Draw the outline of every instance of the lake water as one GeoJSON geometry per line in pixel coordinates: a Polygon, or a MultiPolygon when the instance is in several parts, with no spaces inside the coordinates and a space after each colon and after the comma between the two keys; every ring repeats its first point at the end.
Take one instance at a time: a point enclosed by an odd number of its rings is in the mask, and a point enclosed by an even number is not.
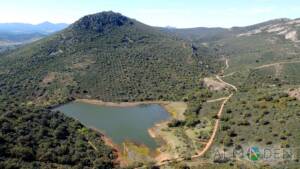
{"type": "Polygon", "coordinates": [[[164,110],[160,105],[156,104],[148,104],[130,107],[111,107],[95,105],[86,103],[76,102],[72,102],[61,106],[55,109],[60,111],[71,117],[78,119],[82,123],[88,127],[96,128],[105,133],[108,137],[112,138],[113,142],[120,144],[126,140],[133,141],[140,144],[144,144],[150,148],[156,148],[157,144],[153,138],[151,138],[147,130],[155,125],[154,124],[159,122],[170,118],[170,114],[164,110]]]}

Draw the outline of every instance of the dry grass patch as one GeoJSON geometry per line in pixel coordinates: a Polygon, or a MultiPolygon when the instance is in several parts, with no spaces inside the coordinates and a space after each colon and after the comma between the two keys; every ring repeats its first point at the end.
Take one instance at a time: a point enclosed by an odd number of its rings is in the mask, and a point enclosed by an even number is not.
{"type": "Polygon", "coordinates": [[[163,106],[172,116],[172,117],[180,120],[184,120],[185,118],[184,113],[187,108],[187,104],[184,102],[171,102],[163,104],[163,106]]]}
{"type": "Polygon", "coordinates": [[[93,64],[97,61],[95,61],[91,59],[84,59],[83,61],[76,63],[74,63],[71,67],[74,69],[85,69],[92,64],[93,64]]]}

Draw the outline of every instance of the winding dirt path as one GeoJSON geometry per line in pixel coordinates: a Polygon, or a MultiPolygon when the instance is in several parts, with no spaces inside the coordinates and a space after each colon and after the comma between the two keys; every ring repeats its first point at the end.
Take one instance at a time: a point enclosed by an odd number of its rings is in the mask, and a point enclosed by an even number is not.
{"type": "MultiPolygon", "coordinates": [[[[217,99],[206,101],[209,102],[214,102],[224,100],[219,110],[213,131],[209,140],[205,146],[201,151],[199,151],[197,155],[192,156],[192,160],[193,158],[197,158],[203,156],[209,149],[212,145],[217,133],[220,123],[220,119],[222,115],[224,108],[225,105],[228,101],[233,95],[235,93],[231,93],[228,97],[225,97],[217,99]]],[[[281,62],[264,65],[257,67],[254,69],[259,69],[268,67],[272,66],[276,66],[282,64],[296,63],[300,63],[300,61],[289,61],[287,62],[281,62]]],[[[236,91],[238,90],[237,87],[232,84],[223,81],[219,75],[216,75],[216,78],[221,82],[232,88],[236,91]]],[[[225,63],[226,65],[225,69],[229,69],[228,60],[227,58],[225,63]]],[[[223,71],[224,73],[224,70],[223,71]]]]}
{"type": "MultiPolygon", "coordinates": [[[[283,64],[287,64],[300,63],[300,60],[295,60],[293,61],[284,61],[273,63],[263,65],[252,68],[255,69],[261,69],[274,66],[281,66],[283,64]]],[[[234,74],[238,72],[234,72],[224,75],[219,76],[222,77],[224,77],[222,78],[234,75],[234,74]]],[[[222,71],[224,71],[229,68],[228,62],[227,58],[225,63],[226,65],[226,66],[224,70],[222,71]]]]}
{"type": "MultiPolygon", "coordinates": [[[[213,143],[217,134],[218,129],[220,125],[220,121],[222,114],[224,110],[224,107],[231,97],[232,97],[234,93],[231,93],[228,97],[224,97],[212,100],[206,101],[209,102],[214,102],[224,100],[218,112],[216,121],[214,126],[213,131],[210,137],[209,141],[208,141],[203,149],[198,151],[197,155],[192,156],[191,158],[193,159],[201,157],[209,150],[213,143]]],[[[255,69],[259,69],[268,67],[272,66],[276,66],[281,64],[300,63],[300,61],[287,61],[285,62],[280,62],[269,64],[264,65],[254,68],[255,69]]],[[[236,91],[238,91],[237,87],[235,85],[228,83],[221,79],[222,78],[218,75],[216,75],[216,78],[222,83],[230,87],[236,91]]],[[[224,71],[229,68],[228,59],[226,59],[225,62],[226,67],[222,71],[222,75],[224,71]]],[[[180,158],[176,159],[167,161],[167,163],[173,161],[182,161],[185,159],[180,158]]],[[[235,72],[232,73],[227,75],[228,76],[233,75],[235,72]]],[[[223,77],[227,76],[225,75],[226,76],[221,76],[223,77]]]]}
{"type": "MultiPolygon", "coordinates": [[[[221,98],[208,101],[208,102],[212,102],[224,100],[222,103],[217,115],[217,117],[213,131],[209,140],[203,149],[197,153],[197,155],[192,156],[192,160],[193,158],[197,158],[203,156],[209,149],[213,143],[217,133],[220,123],[220,121],[224,108],[225,105],[233,95],[235,93],[231,93],[229,96],[221,98]]],[[[220,76],[218,75],[216,75],[216,77],[220,82],[225,84],[225,85],[229,86],[235,90],[236,91],[238,90],[237,87],[232,84],[226,82],[222,80],[220,76]]],[[[226,66],[225,69],[223,71],[229,68],[228,60],[227,58],[225,62],[226,66]]]]}
{"type": "Polygon", "coordinates": [[[221,98],[216,99],[205,101],[208,103],[216,102],[227,99],[227,97],[223,97],[221,98]]]}
{"type": "MultiPolygon", "coordinates": [[[[233,95],[234,93],[232,92],[229,96],[216,99],[207,101],[208,102],[214,102],[224,100],[222,103],[220,108],[217,114],[217,119],[216,119],[212,134],[211,135],[209,139],[204,148],[198,151],[196,152],[198,153],[190,158],[193,159],[201,157],[209,150],[213,143],[217,134],[218,129],[220,125],[220,121],[224,108],[226,104],[233,95]]],[[[158,166],[162,166],[171,162],[180,162],[185,160],[182,158],[174,158],[176,159],[171,159],[157,163],[158,166]]],[[[222,80],[220,76],[216,74],[216,78],[222,83],[234,89],[234,91],[238,91],[237,87],[222,80]]],[[[224,72],[224,70],[229,68],[228,61],[228,59],[227,58],[225,62],[226,66],[225,69],[221,72],[224,72]]]]}
{"type": "Polygon", "coordinates": [[[277,66],[281,64],[289,64],[296,63],[300,63],[300,60],[297,60],[293,61],[285,61],[279,62],[268,64],[267,64],[253,68],[256,69],[260,69],[269,67],[273,66],[277,66]]]}
{"type": "MultiPolygon", "coordinates": [[[[219,99],[210,100],[207,102],[212,102],[224,100],[219,110],[213,131],[209,140],[205,146],[201,151],[199,151],[197,155],[192,156],[192,159],[195,158],[201,157],[202,156],[208,151],[211,146],[212,145],[217,133],[220,123],[220,119],[222,115],[224,108],[225,105],[228,101],[233,95],[235,93],[231,93],[228,97],[219,98],[219,99]]],[[[257,67],[254,69],[259,69],[268,67],[272,66],[276,66],[281,64],[300,63],[299,59],[298,61],[294,61],[280,62],[264,65],[257,67]]],[[[216,78],[221,82],[232,88],[236,91],[238,90],[236,86],[227,82],[223,81],[219,75],[216,75],[216,78]]],[[[225,68],[222,72],[227,69],[229,68],[228,61],[228,59],[227,58],[225,62],[226,66],[225,68]]]]}
{"type": "Polygon", "coordinates": [[[195,158],[201,157],[202,156],[208,151],[211,146],[212,145],[217,133],[217,131],[219,127],[220,121],[224,108],[225,105],[228,101],[233,95],[233,93],[232,93],[227,97],[226,97],[221,106],[218,112],[217,117],[214,128],[213,127],[213,131],[209,140],[205,146],[201,151],[199,151],[197,155],[192,156],[192,159],[195,158]]]}
{"type": "Polygon", "coordinates": [[[227,60],[226,58],[225,63],[226,67],[225,67],[224,71],[229,68],[228,58],[227,60]]]}
{"type": "Polygon", "coordinates": [[[221,74],[224,74],[225,73],[225,69],[226,71],[229,67],[228,59],[223,58],[225,59],[225,68],[221,70],[221,74]]]}
{"type": "Polygon", "coordinates": [[[235,90],[236,92],[238,90],[237,87],[233,85],[222,80],[220,76],[218,75],[216,75],[216,78],[221,82],[227,85],[228,86],[229,86],[235,90]]]}
{"type": "Polygon", "coordinates": [[[233,72],[225,75],[220,76],[222,77],[228,77],[233,75],[237,72],[233,72]]]}

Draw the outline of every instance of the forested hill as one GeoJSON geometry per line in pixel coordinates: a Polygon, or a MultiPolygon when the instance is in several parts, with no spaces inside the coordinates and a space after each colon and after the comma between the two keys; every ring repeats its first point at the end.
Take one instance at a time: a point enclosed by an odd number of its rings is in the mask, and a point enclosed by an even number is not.
{"type": "Polygon", "coordinates": [[[213,59],[213,52],[204,46],[195,46],[177,38],[163,33],[156,29],[116,13],[110,12],[104,12],[84,17],[64,30],[58,33],[20,48],[1,57],[0,62],[0,147],[0,168],[19,168],[23,167],[34,168],[42,167],[55,168],[81,168],[85,167],[92,168],[102,167],[113,168],[115,164],[115,155],[113,150],[105,145],[101,135],[87,129],[77,122],[58,113],[47,110],[55,105],[66,102],[75,98],[90,98],[113,101],[156,100],[181,100],[186,92],[198,85],[200,76],[205,73],[213,73],[217,71],[218,63],[209,64],[213,59]]]}
{"type": "Polygon", "coordinates": [[[214,58],[209,55],[209,50],[204,47],[197,47],[177,38],[165,34],[151,27],[116,13],[110,12],[106,12],[88,16],[85,16],[65,30],[59,33],[29,45],[7,55],[0,62],[0,72],[6,82],[4,93],[14,91],[16,83],[20,92],[15,94],[22,98],[26,97],[34,102],[39,101],[45,101],[52,104],[52,101],[63,100],[69,97],[90,97],[105,100],[115,101],[140,100],[155,100],[159,99],[176,100],[181,99],[185,92],[197,85],[200,75],[204,72],[215,72],[214,66],[209,66],[208,62],[214,58]]]}

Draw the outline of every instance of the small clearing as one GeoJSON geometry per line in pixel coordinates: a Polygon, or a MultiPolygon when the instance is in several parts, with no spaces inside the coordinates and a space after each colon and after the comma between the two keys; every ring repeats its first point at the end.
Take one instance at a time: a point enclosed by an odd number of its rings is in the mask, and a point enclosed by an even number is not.
{"type": "Polygon", "coordinates": [[[95,61],[91,59],[84,59],[83,61],[76,63],[75,62],[72,66],[72,68],[77,69],[85,69],[89,67],[90,65],[95,63],[97,61],[95,61]]]}
{"type": "Polygon", "coordinates": [[[46,84],[50,83],[54,81],[56,77],[56,73],[55,72],[51,72],[47,74],[42,81],[42,84],[46,84]]]}
{"type": "Polygon", "coordinates": [[[204,79],[203,81],[205,86],[211,90],[216,91],[222,90],[226,88],[226,84],[223,83],[219,81],[212,78],[204,78],[204,79]]]}

